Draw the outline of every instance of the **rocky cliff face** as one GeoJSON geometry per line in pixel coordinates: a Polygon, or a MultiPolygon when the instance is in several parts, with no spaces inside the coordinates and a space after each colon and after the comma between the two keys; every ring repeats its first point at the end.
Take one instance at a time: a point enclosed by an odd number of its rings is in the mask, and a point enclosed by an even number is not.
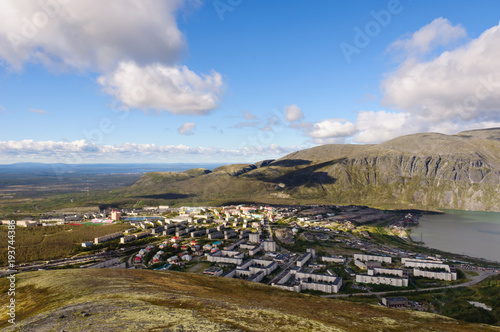
{"type": "MultiPolygon", "coordinates": [[[[142,178],[135,186],[135,190],[160,192],[166,189],[195,197],[200,201],[212,199],[233,200],[251,200],[278,203],[298,203],[307,202],[374,205],[381,206],[405,206],[417,208],[459,209],[472,210],[500,211],[500,128],[463,132],[456,135],[445,135],[432,133],[411,135],[398,138],[376,145],[325,145],[292,153],[278,160],[252,165],[235,165],[225,166],[208,173],[175,178],[169,173],[160,186],[145,188],[139,184],[147,182],[142,178]]],[[[162,176],[155,172],[155,177],[162,176]]]]}
{"type": "MultiPolygon", "coordinates": [[[[500,211],[500,128],[466,132],[451,136],[439,134],[421,134],[405,136],[377,145],[360,148],[335,156],[339,161],[316,170],[311,174],[323,172],[329,176],[329,183],[318,182],[327,196],[334,198],[342,203],[385,204],[405,204],[421,208],[430,207],[434,208],[500,211]]],[[[329,153],[321,153],[321,150],[336,150],[331,147],[316,147],[316,153],[323,161],[329,153]]],[[[301,159],[301,152],[289,157],[301,159]]]]}
{"type": "Polygon", "coordinates": [[[500,201],[499,172],[488,167],[483,160],[474,158],[457,158],[434,155],[413,155],[392,153],[384,156],[373,156],[358,158],[350,158],[341,163],[325,168],[326,173],[336,180],[331,184],[326,184],[325,191],[329,191],[345,203],[356,201],[368,204],[374,202],[392,204],[407,204],[418,207],[428,207],[448,209],[483,210],[500,211],[500,201]]]}

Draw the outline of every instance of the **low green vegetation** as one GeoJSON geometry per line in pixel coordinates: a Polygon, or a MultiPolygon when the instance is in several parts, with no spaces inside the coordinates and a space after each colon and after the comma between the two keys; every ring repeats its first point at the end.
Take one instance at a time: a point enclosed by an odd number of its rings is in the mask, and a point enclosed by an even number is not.
{"type": "Polygon", "coordinates": [[[428,304],[434,311],[452,318],[473,322],[482,323],[500,326],[500,276],[496,276],[487,279],[479,284],[468,288],[455,288],[431,294],[425,294],[418,296],[410,296],[409,299],[428,304]],[[491,311],[473,305],[468,301],[472,301],[485,304],[491,311]]]}
{"type": "MultiPolygon", "coordinates": [[[[405,296],[411,303],[417,302],[422,309],[428,311],[440,314],[448,317],[473,323],[479,323],[500,326],[500,276],[499,275],[488,278],[475,286],[415,292],[406,292],[399,289],[401,292],[397,293],[393,293],[387,296],[405,296]],[[472,305],[469,301],[477,302],[485,305],[489,310],[472,305]]],[[[354,296],[346,298],[348,301],[357,302],[373,303],[379,301],[377,296],[354,296]]],[[[439,281],[433,280],[428,280],[430,283],[439,284],[439,281]]],[[[382,291],[382,289],[374,288],[372,286],[372,291],[382,291]]],[[[384,291],[390,289],[383,289],[384,291]]]]}
{"type": "MultiPolygon", "coordinates": [[[[328,299],[285,291],[266,285],[234,279],[212,277],[189,273],[161,272],[144,270],[90,269],[74,269],[22,273],[17,275],[16,299],[18,328],[22,330],[73,331],[83,330],[118,331],[162,331],[166,329],[182,330],[195,331],[337,331],[341,330],[408,331],[432,330],[437,331],[494,331],[495,327],[483,326],[448,319],[434,314],[401,310],[390,310],[373,305],[328,299]]],[[[3,278],[0,282],[0,303],[7,303],[8,281],[3,278]]],[[[4,309],[0,314],[0,327],[9,332],[15,330],[8,326],[6,313],[4,309]]]]}
{"type": "MultiPolygon", "coordinates": [[[[33,261],[47,260],[70,256],[86,250],[80,246],[82,242],[91,241],[97,237],[128,229],[131,225],[123,224],[113,224],[111,225],[95,225],[97,226],[85,225],[78,226],[72,225],[64,225],[40,227],[16,227],[15,247],[16,249],[16,264],[33,261]]],[[[3,246],[0,249],[0,266],[7,265],[7,247],[3,246]]],[[[0,228],[0,243],[6,243],[7,239],[8,230],[5,225],[0,228]]],[[[104,243],[101,247],[106,246],[104,243]]]]}

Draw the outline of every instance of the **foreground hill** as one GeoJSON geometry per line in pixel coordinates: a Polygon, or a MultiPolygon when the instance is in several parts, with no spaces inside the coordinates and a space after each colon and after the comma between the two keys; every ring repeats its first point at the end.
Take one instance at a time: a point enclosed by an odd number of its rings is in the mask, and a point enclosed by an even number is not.
{"type": "MultiPolygon", "coordinates": [[[[493,331],[498,329],[492,326],[469,324],[433,314],[411,311],[386,309],[382,307],[302,295],[251,282],[183,273],[111,269],[75,269],[71,270],[41,271],[17,275],[18,279],[16,289],[17,325],[5,328],[5,331],[216,331],[412,331],[493,331]]],[[[0,282],[0,300],[7,304],[7,281],[4,277],[0,282]]],[[[6,327],[6,310],[0,313],[0,327],[6,327]]]]}
{"type": "Polygon", "coordinates": [[[126,195],[148,198],[161,198],[196,203],[206,202],[219,203],[234,201],[293,204],[302,203],[362,204],[383,207],[403,207],[500,211],[500,128],[462,132],[456,135],[448,135],[433,133],[417,134],[400,137],[377,145],[325,145],[295,152],[273,161],[265,161],[252,164],[236,164],[219,167],[212,171],[199,169],[182,173],[148,173],[130,187],[123,191],[126,195]]]}

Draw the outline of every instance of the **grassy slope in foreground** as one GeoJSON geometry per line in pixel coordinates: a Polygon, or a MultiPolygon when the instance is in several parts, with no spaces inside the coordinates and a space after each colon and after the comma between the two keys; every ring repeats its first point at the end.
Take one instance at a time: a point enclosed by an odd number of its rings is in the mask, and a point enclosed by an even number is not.
{"type": "MultiPolygon", "coordinates": [[[[4,329],[8,331],[61,331],[162,331],[166,329],[205,331],[298,331],[383,331],[498,331],[496,327],[470,324],[436,315],[411,311],[385,309],[381,307],[315,297],[284,291],[261,284],[232,279],[209,277],[185,273],[164,273],[140,270],[84,269],[76,270],[41,271],[17,275],[16,301],[19,325],[4,329]]],[[[3,278],[0,282],[0,303],[7,303],[7,280],[3,278]]],[[[6,311],[2,310],[0,318],[1,327],[6,327],[6,311]]]]}

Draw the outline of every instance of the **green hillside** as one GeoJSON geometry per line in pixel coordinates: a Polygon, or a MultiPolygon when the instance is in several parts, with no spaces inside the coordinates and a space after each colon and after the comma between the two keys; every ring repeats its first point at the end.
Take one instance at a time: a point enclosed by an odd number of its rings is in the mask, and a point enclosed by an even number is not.
{"type": "MultiPolygon", "coordinates": [[[[470,324],[433,314],[412,311],[386,309],[382,307],[310,296],[281,290],[270,286],[239,280],[183,273],[112,269],[71,269],[65,270],[41,271],[17,275],[16,299],[18,324],[8,327],[5,309],[0,314],[0,321],[5,331],[137,331],[431,331],[498,331],[492,326],[470,324]]],[[[3,278],[0,282],[0,301],[7,303],[7,280],[3,278]]]]}
{"type": "Polygon", "coordinates": [[[193,170],[182,173],[148,173],[135,183],[119,193],[125,196],[167,200],[172,204],[198,204],[202,203],[221,204],[232,201],[292,204],[317,203],[369,205],[390,208],[452,209],[500,211],[500,128],[462,132],[456,135],[429,133],[404,136],[376,145],[324,145],[292,153],[277,160],[246,164],[236,164],[219,167],[210,172],[206,170],[193,170]]]}

